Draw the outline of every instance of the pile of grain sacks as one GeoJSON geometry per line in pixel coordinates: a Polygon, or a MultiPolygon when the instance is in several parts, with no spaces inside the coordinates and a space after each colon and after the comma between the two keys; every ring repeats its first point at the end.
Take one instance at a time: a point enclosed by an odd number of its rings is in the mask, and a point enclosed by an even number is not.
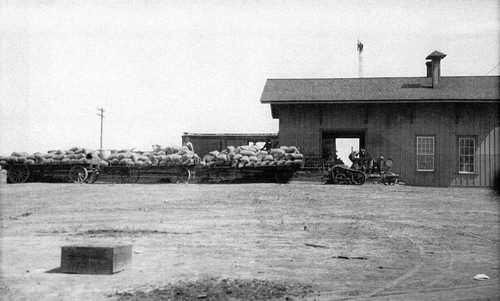
{"type": "Polygon", "coordinates": [[[156,148],[152,151],[140,151],[127,149],[119,150],[94,150],[78,147],[74,147],[68,150],[52,150],[45,153],[38,152],[33,154],[15,152],[8,156],[0,156],[0,165],[13,164],[17,163],[30,165],[37,164],[59,164],[98,163],[102,166],[123,166],[136,167],[159,166],[196,166],[202,168],[217,166],[230,166],[234,168],[269,166],[283,166],[296,165],[301,166],[303,162],[303,156],[295,146],[284,146],[266,151],[254,146],[243,145],[237,147],[229,146],[223,151],[212,151],[201,159],[197,154],[184,147],[176,147],[156,148]]]}
{"type": "Polygon", "coordinates": [[[256,145],[251,146],[245,145],[239,147],[229,146],[224,151],[213,151],[203,157],[199,165],[200,167],[229,166],[235,168],[269,166],[278,166],[301,165],[303,164],[303,156],[295,146],[285,146],[267,151],[259,149],[256,145]]]}
{"type": "Polygon", "coordinates": [[[187,147],[175,147],[158,148],[150,152],[149,151],[145,152],[129,150],[113,151],[102,151],[97,155],[103,160],[104,160],[112,166],[120,165],[141,167],[146,166],[191,166],[199,162],[199,156],[195,153],[187,149],[187,147]]]}
{"type": "Polygon", "coordinates": [[[46,164],[77,163],[84,163],[91,162],[87,159],[87,155],[92,151],[85,148],[79,148],[75,147],[68,150],[51,150],[46,153],[37,152],[33,154],[29,154],[24,152],[14,152],[9,156],[0,156],[0,165],[10,164],[14,164],[18,163],[30,165],[37,164],[46,164]]]}
{"type": "Polygon", "coordinates": [[[184,147],[174,147],[158,148],[153,151],[147,152],[126,149],[122,150],[91,150],[86,148],[74,147],[68,150],[52,150],[45,153],[38,153],[30,154],[22,152],[14,152],[9,156],[0,156],[0,165],[13,164],[17,163],[30,165],[37,164],[62,164],[95,163],[99,162],[100,166],[135,166],[139,167],[146,166],[190,166],[199,161],[198,155],[184,147]]]}

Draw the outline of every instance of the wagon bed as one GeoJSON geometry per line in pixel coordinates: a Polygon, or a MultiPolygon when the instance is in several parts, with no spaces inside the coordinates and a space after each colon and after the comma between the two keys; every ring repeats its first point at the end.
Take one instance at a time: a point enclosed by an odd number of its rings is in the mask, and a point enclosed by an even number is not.
{"type": "Polygon", "coordinates": [[[96,172],[98,168],[98,163],[92,159],[87,162],[57,163],[45,164],[10,163],[2,165],[3,169],[7,170],[7,179],[8,183],[20,183],[40,181],[44,179],[52,179],[50,180],[61,179],[68,180],[75,183],[82,183],[88,180],[90,176],[96,172]]]}
{"type": "Polygon", "coordinates": [[[105,180],[109,180],[113,182],[132,183],[136,183],[141,179],[150,182],[175,183],[186,183],[191,179],[193,172],[193,167],[187,166],[136,166],[117,165],[113,166],[104,166],[99,169],[95,176],[88,182],[93,183],[99,178],[105,180]]]}
{"type": "Polygon", "coordinates": [[[198,183],[282,183],[282,184],[290,182],[296,172],[300,169],[300,165],[274,166],[261,166],[237,168],[235,167],[224,165],[217,166],[198,168],[195,171],[194,181],[198,183]]]}

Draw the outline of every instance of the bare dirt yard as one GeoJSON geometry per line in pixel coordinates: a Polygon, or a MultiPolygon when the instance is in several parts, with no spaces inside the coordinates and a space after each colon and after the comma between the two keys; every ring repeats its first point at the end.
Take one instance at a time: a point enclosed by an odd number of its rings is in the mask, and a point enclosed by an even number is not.
{"type": "Polygon", "coordinates": [[[340,186],[294,181],[288,184],[117,184],[103,183],[87,184],[45,183],[5,184],[5,177],[0,185],[1,208],[1,272],[0,299],[7,300],[337,300],[500,300],[499,272],[500,252],[500,198],[487,189],[455,188],[431,188],[366,184],[362,186],[340,186]],[[133,243],[133,257],[131,267],[112,275],[88,275],[59,273],[62,245],[133,243]],[[477,274],[486,274],[491,279],[481,281],[472,279],[477,274]]]}

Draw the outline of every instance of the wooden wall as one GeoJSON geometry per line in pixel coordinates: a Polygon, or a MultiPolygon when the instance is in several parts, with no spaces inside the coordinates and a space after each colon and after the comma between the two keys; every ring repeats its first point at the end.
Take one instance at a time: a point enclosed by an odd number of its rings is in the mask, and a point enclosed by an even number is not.
{"type": "Polygon", "coordinates": [[[251,142],[265,142],[269,139],[273,145],[278,144],[276,136],[270,137],[262,136],[264,137],[248,135],[248,137],[244,136],[239,136],[235,137],[229,134],[227,135],[221,134],[219,135],[213,135],[209,136],[199,135],[192,135],[186,136],[185,134],[182,138],[182,143],[185,144],[185,138],[188,137],[193,145],[194,151],[201,157],[202,157],[212,151],[216,150],[220,151],[224,150],[228,146],[233,146],[235,147],[243,145],[247,145],[251,142]]]}
{"type": "Polygon", "coordinates": [[[374,157],[382,156],[393,159],[395,163],[394,171],[401,175],[401,179],[411,185],[426,186],[492,186],[495,174],[500,171],[500,137],[498,104],[435,104],[411,104],[329,105],[279,105],[280,127],[280,145],[297,145],[306,156],[321,156],[321,136],[323,131],[359,130],[366,133],[366,149],[374,157]],[[458,174],[458,140],[460,136],[476,137],[476,174],[458,174]],[[416,171],[416,139],[418,135],[435,137],[435,170],[431,172],[416,171]]]}

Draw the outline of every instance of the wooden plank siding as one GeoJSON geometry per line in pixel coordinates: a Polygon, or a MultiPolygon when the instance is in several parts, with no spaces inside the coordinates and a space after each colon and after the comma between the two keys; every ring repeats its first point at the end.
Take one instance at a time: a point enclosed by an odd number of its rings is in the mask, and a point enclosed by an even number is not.
{"type": "Polygon", "coordinates": [[[401,179],[411,185],[424,186],[492,186],[495,174],[499,172],[500,156],[500,137],[498,104],[490,103],[468,104],[438,103],[418,104],[414,103],[405,105],[397,104],[324,104],[319,105],[301,104],[285,104],[277,106],[279,110],[279,133],[281,145],[295,145],[307,156],[321,156],[322,148],[322,132],[348,130],[365,131],[366,150],[374,157],[382,156],[393,159],[395,163],[394,172],[401,174],[401,179]],[[428,172],[416,171],[416,144],[417,136],[429,136],[435,138],[435,171],[428,172]],[[475,172],[471,174],[459,174],[459,137],[474,137],[476,142],[475,172]]]}
{"type": "Polygon", "coordinates": [[[186,138],[189,138],[194,147],[194,151],[201,157],[215,150],[221,151],[225,149],[229,146],[233,146],[235,147],[243,145],[247,145],[251,142],[265,142],[270,141],[272,145],[278,145],[278,134],[243,134],[221,133],[217,134],[189,133],[185,133],[182,137],[183,145],[186,141],[186,138]]]}
{"type": "Polygon", "coordinates": [[[320,122],[318,109],[314,106],[299,105],[301,106],[284,105],[280,109],[280,113],[282,116],[279,120],[279,138],[281,146],[296,146],[299,148],[300,152],[307,156],[321,156],[320,141],[321,136],[318,132],[320,122]]]}

